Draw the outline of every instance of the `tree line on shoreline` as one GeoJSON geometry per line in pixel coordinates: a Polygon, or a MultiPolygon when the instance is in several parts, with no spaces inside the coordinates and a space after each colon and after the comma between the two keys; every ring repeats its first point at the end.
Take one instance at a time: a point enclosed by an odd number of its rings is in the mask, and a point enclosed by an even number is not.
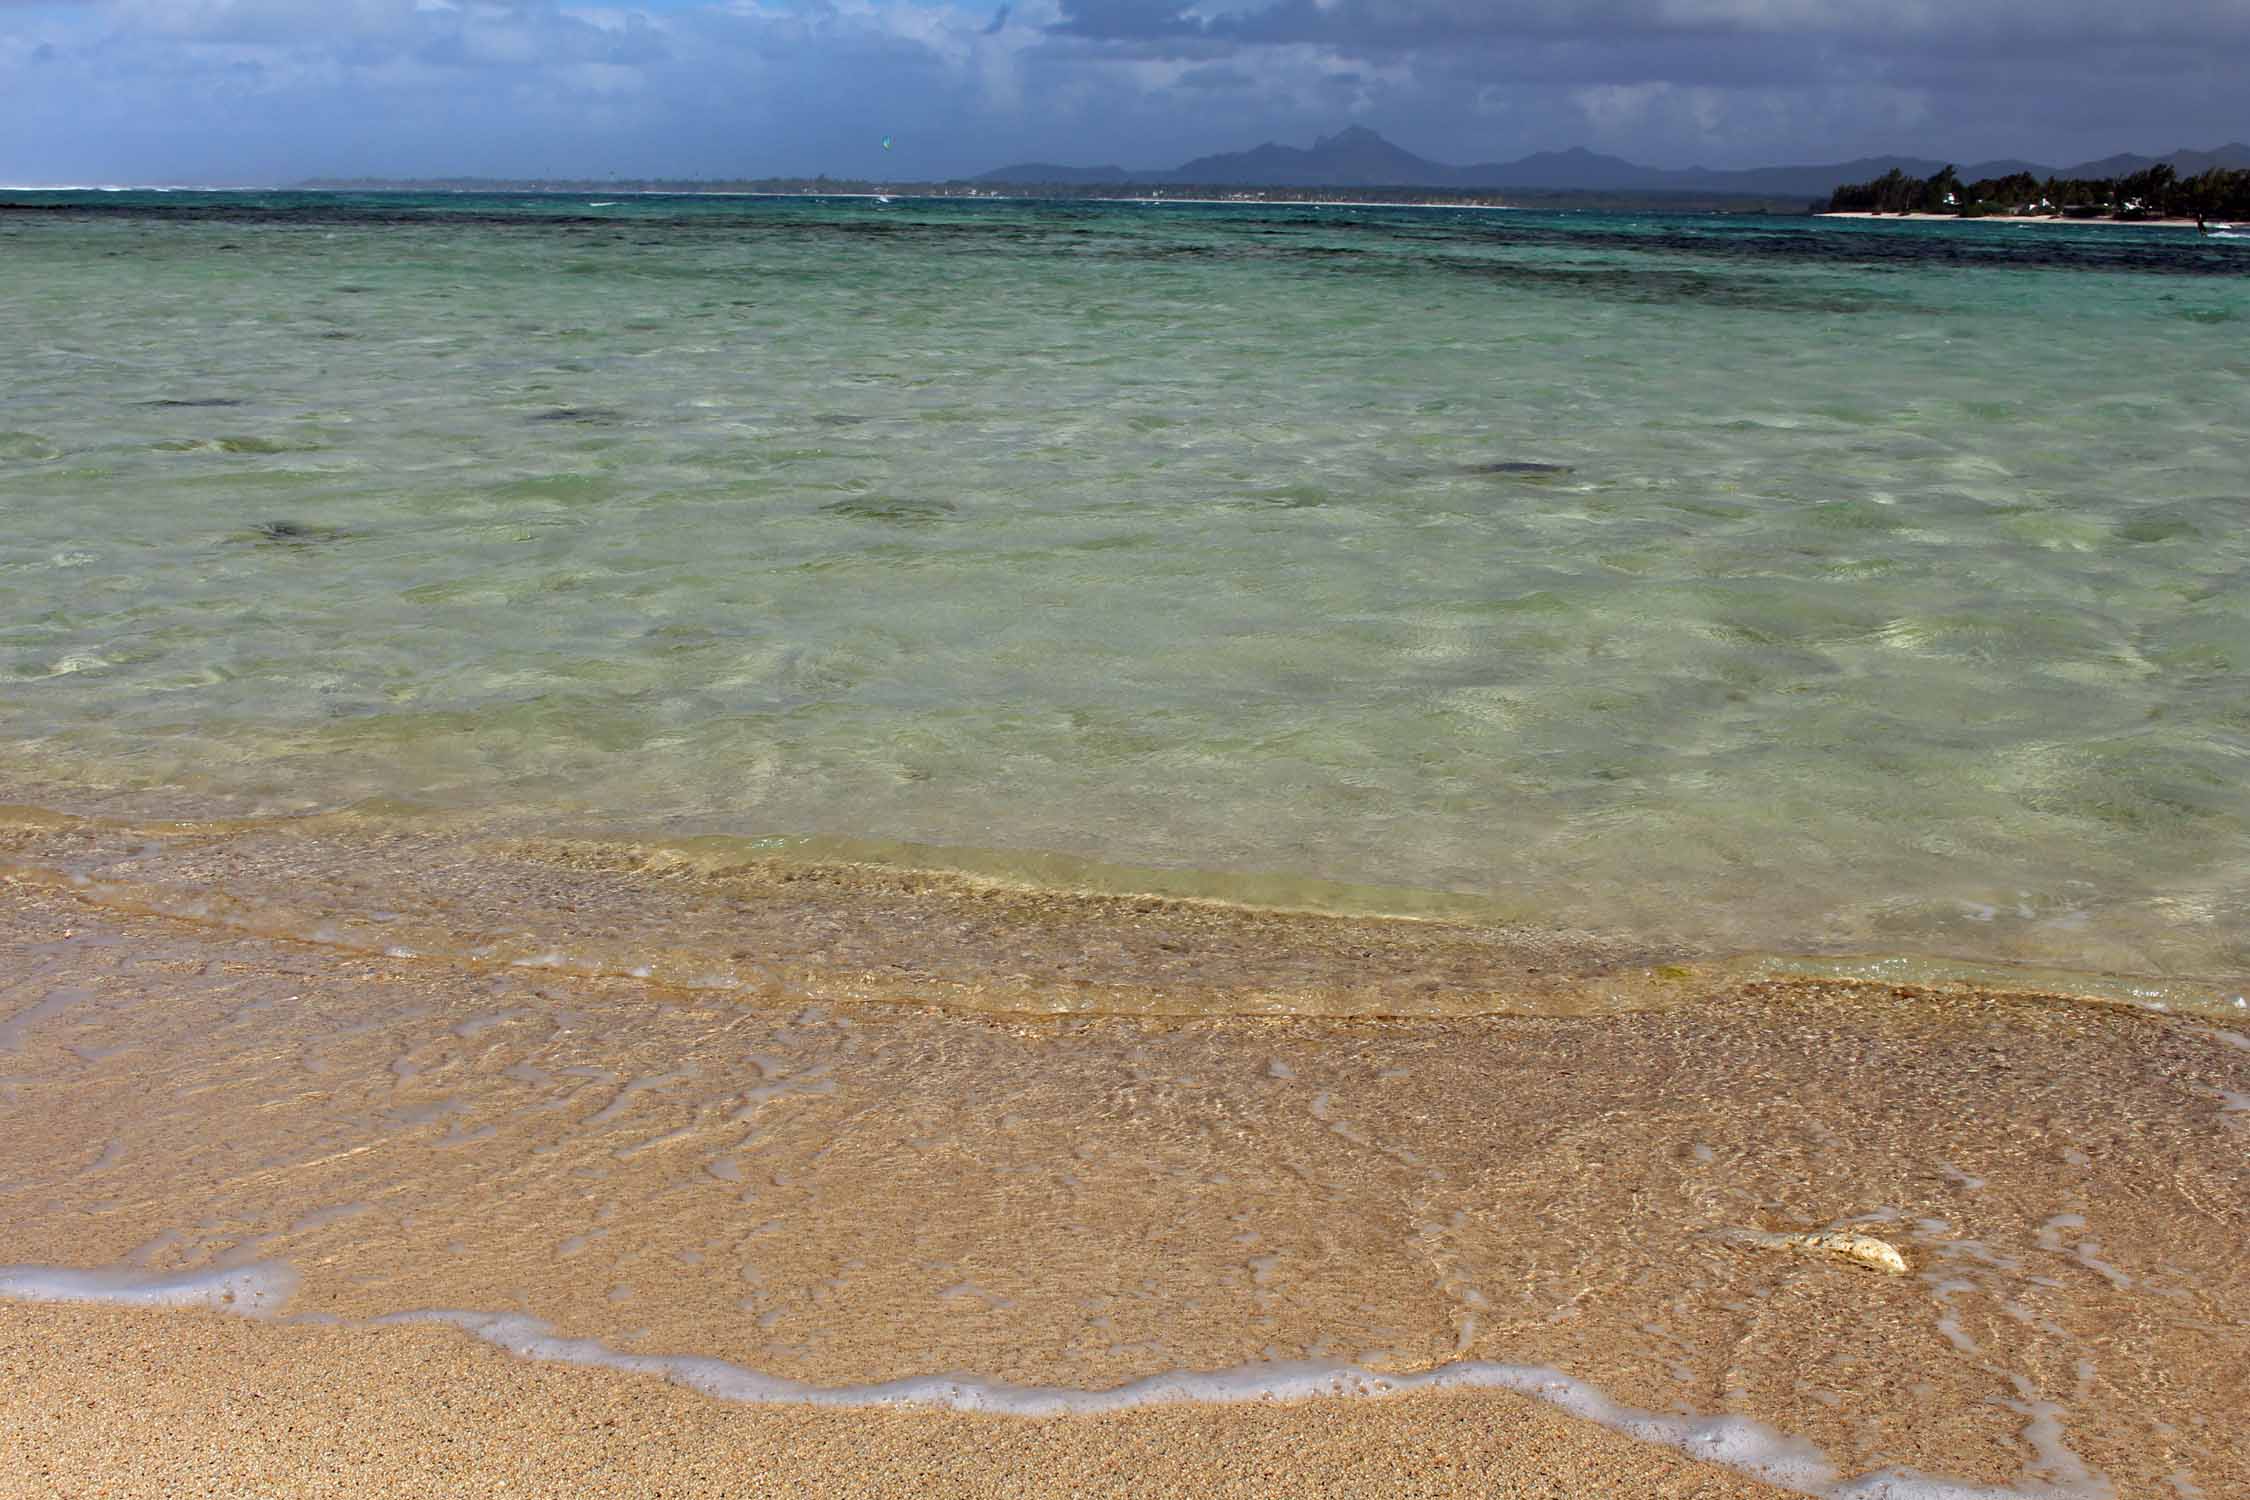
{"type": "Polygon", "coordinates": [[[1837,187],[1826,206],[1829,212],[1953,214],[1961,217],[2056,216],[2085,219],[2250,219],[2250,169],[2216,168],[2182,179],[2171,165],[2161,162],[2127,176],[2103,179],[2048,177],[2043,181],[2026,172],[1963,183],[1952,164],[1927,178],[1914,178],[1895,168],[1874,181],[1837,187]]]}

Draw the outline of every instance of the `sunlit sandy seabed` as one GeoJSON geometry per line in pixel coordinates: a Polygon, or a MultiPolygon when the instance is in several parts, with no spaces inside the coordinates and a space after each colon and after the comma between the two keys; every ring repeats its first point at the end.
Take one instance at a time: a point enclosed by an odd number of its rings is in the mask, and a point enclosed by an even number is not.
{"type": "Polygon", "coordinates": [[[1472,897],[1497,915],[1738,950],[1936,955],[2217,980],[2250,975],[2249,549],[2241,430],[2250,401],[2250,257],[2186,233],[1292,209],[708,200],[93,196],[0,216],[0,307],[12,334],[0,389],[0,672],[16,769],[244,810],[328,808],[380,798],[574,834],[844,838],[1472,897]]]}
{"type": "Polygon", "coordinates": [[[2245,1300],[2250,633],[2243,452],[2250,284],[2228,250],[2173,235],[1370,211],[637,200],[83,199],[0,198],[0,705],[0,1295],[220,1302],[266,1317],[440,1318],[524,1353],[619,1364],[745,1399],[931,1399],[1030,1411],[1466,1381],[1533,1391],[1630,1432],[1825,1494],[2221,1495],[2250,1490],[2245,1300]],[[1900,1276],[1783,1243],[1823,1229],[1877,1235],[1905,1257],[1900,1276]]]}

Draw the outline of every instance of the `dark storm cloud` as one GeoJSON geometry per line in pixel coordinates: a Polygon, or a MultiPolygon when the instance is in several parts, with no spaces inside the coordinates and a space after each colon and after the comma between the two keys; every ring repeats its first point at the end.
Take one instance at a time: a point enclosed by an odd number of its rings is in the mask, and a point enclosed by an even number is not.
{"type": "Polygon", "coordinates": [[[1475,0],[1280,0],[1225,10],[1165,0],[1061,0],[1058,33],[1127,42],[1166,38],[1228,41],[1246,45],[1312,44],[1372,55],[1528,41],[1581,40],[1613,45],[1644,38],[1765,37],[1804,43],[1908,40],[1941,36],[1965,41],[2081,45],[2152,41],[2197,45],[2250,38],[2250,7],[2239,0],[2167,0],[2128,7],[2105,0],[1963,0],[1957,4],[1872,5],[1841,0],[1522,0],[1498,4],[1475,0]]]}
{"type": "Polygon", "coordinates": [[[818,171],[942,179],[1024,159],[1151,168],[1270,140],[1299,144],[1357,123],[1442,162],[1498,161],[1533,150],[1585,145],[1659,165],[1747,165],[1893,152],[2051,161],[2214,144],[2250,133],[2241,98],[2250,69],[2250,0],[1920,0],[1888,5],[1819,0],[471,0],[468,0],[0,0],[0,180],[257,180],[345,173],[747,176],[818,171]]]}
{"type": "Polygon", "coordinates": [[[1877,6],[1858,0],[1173,0],[1058,0],[1054,36],[1147,61],[1167,57],[1194,64],[1199,79],[1218,67],[1260,74],[1274,57],[1316,54],[1369,74],[1371,106],[1386,121],[1418,119],[1462,132],[1512,126],[1519,144],[1567,144],[1580,139],[1653,159],[1729,161],[1779,152],[1799,159],[1888,151],[1975,155],[2032,154],[2062,160],[2136,141],[2138,151],[2242,136],[2250,122],[2235,96],[2250,73],[2250,4],[2242,0],[1954,0],[1877,6]],[[1383,107],[1410,88],[1412,107],[1383,107]]]}
{"type": "Polygon", "coordinates": [[[1182,74],[1176,81],[1176,87],[1201,90],[1210,89],[1237,90],[1253,87],[1255,81],[1253,75],[1231,64],[1215,64],[1193,68],[1182,74]]]}

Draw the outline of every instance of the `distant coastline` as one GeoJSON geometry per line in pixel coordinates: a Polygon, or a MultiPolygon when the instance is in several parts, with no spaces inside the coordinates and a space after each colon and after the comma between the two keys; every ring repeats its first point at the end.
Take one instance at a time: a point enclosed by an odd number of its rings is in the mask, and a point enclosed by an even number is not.
{"type": "Polygon", "coordinates": [[[1919,222],[1978,222],[2054,226],[2095,225],[2153,229],[2196,229],[2198,222],[2194,218],[2171,217],[2120,218],[2116,217],[2072,217],[2059,214],[2037,215],[1998,214],[1977,216],[1948,212],[1939,213],[1923,212],[1890,213],[1862,210],[1822,210],[1813,215],[1817,218],[1919,222]]]}
{"type": "Polygon", "coordinates": [[[669,178],[448,179],[324,178],[297,184],[302,189],[334,191],[641,193],[729,193],[1336,206],[1516,208],[1534,210],[1807,216],[1824,210],[1978,216],[2147,219],[2250,218],[2250,146],[2236,143],[2148,158],[2124,154],[2059,168],[2010,159],[1960,166],[1893,156],[1829,164],[1718,170],[1653,168],[1579,148],[1464,166],[1429,160],[1356,125],[1301,148],[1274,144],[1208,155],[1169,168],[1090,167],[1026,160],[969,178],[918,181],[806,175],[699,181],[669,178]]]}
{"type": "Polygon", "coordinates": [[[938,180],[813,174],[696,178],[662,176],[334,176],[259,185],[21,186],[6,192],[269,192],[547,195],[615,200],[650,197],[801,197],[1477,209],[1712,215],[1998,218],[2024,222],[2139,222],[2174,226],[2201,218],[2250,221],[2250,145],[2235,143],[2155,157],[2122,154],[2059,168],[2007,158],[1959,166],[1892,155],[1836,163],[1719,169],[1650,167],[1580,148],[1538,152],[1515,160],[1456,165],[1420,157],[1356,125],[1302,148],[1275,144],[1199,157],[1173,167],[1081,166],[1026,160],[977,175],[938,180]]]}
{"type": "Polygon", "coordinates": [[[1895,168],[1870,181],[1840,185],[1829,195],[1827,214],[1878,217],[1988,219],[2030,222],[2103,222],[2195,227],[2208,221],[2250,221],[2250,168],[2214,165],[2187,177],[2169,162],[2157,162],[2133,172],[2107,177],[2050,174],[2043,179],[2026,170],[1970,179],[1950,164],[1922,179],[1895,168]]]}
{"type": "Polygon", "coordinates": [[[969,200],[1420,208],[1519,209],[1559,211],[1805,215],[1813,206],[1804,197],[1688,191],[1526,190],[1469,190],[1421,187],[1408,184],[1273,186],[1219,182],[1170,184],[1135,182],[1108,184],[968,181],[880,182],[862,179],[802,178],[711,181],[640,180],[368,179],[312,179],[275,190],[338,193],[486,193],[616,197],[692,196],[910,198],[969,200]]]}

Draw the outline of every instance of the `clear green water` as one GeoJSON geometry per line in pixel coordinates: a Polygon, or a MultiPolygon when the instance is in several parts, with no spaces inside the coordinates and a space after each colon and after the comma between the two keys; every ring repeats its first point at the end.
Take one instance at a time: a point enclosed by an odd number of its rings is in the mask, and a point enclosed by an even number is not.
{"type": "Polygon", "coordinates": [[[14,195],[64,210],[0,214],[0,758],[19,772],[287,810],[383,799],[483,811],[500,823],[651,834],[812,835],[1469,894],[1501,912],[1752,950],[1942,955],[2149,975],[2250,975],[2250,250],[2167,231],[1530,216],[1463,212],[749,200],[343,199],[14,195]]]}

